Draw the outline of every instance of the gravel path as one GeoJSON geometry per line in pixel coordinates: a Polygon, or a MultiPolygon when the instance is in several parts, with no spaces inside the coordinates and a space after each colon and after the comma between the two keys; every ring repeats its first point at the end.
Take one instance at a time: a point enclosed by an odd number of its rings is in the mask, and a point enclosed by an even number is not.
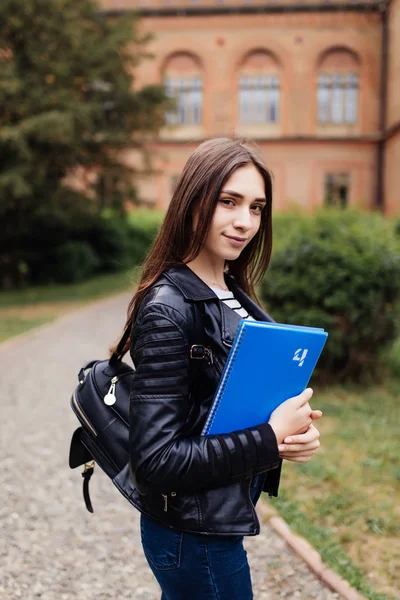
{"type": "MultiPolygon", "coordinates": [[[[84,507],[81,488],[81,469],[70,470],[67,463],[70,435],[78,423],[69,406],[70,395],[77,382],[77,372],[85,360],[105,357],[109,346],[122,328],[130,295],[123,294],[70,314],[23,337],[0,344],[1,384],[1,426],[0,447],[1,465],[0,486],[2,497],[0,507],[0,598],[6,600],[22,599],[63,600],[159,600],[160,592],[142,553],[139,530],[139,514],[119,493],[98,467],[90,484],[94,514],[88,513],[84,507]]],[[[252,572],[256,600],[287,598],[333,600],[339,596],[326,589],[284,542],[268,525],[264,525],[260,535],[245,540],[252,572]]]]}

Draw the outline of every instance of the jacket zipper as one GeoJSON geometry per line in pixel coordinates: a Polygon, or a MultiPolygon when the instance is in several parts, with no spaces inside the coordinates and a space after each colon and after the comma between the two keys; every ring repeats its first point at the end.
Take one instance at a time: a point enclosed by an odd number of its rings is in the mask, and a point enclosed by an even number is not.
{"type": "Polygon", "coordinates": [[[78,403],[76,396],[76,392],[74,390],[73,394],[72,399],[73,397],[73,402],[78,412],[82,419],[93,434],[93,435],[97,436],[97,433],[89,421],[81,408],[78,403]]]}
{"type": "MultiPolygon", "coordinates": [[[[168,510],[168,494],[161,494],[164,500],[164,512],[167,512],[168,510]]],[[[176,493],[175,492],[171,492],[170,495],[171,497],[175,497],[176,495],[176,493]]]]}

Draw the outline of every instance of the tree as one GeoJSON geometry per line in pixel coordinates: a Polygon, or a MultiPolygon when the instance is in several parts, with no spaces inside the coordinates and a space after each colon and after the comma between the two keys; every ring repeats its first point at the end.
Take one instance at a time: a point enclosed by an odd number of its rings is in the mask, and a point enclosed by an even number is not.
{"type": "Polygon", "coordinates": [[[99,205],[99,185],[92,180],[84,197],[63,184],[77,168],[101,174],[100,183],[106,180],[109,193],[117,199],[132,193],[132,177],[135,172],[120,160],[121,151],[132,147],[146,157],[143,140],[162,126],[166,100],[162,86],[147,86],[136,90],[134,78],[135,67],[147,55],[146,48],[149,37],[139,33],[136,15],[106,18],[93,0],[2,0],[0,8],[0,220],[2,224],[0,247],[1,263],[10,276],[25,258],[27,250],[23,245],[24,235],[50,215],[57,214],[58,219],[99,205]]]}

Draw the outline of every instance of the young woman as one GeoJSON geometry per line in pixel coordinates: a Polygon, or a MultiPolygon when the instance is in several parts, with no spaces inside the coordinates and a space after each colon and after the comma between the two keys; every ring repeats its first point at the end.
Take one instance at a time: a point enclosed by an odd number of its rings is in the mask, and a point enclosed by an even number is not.
{"type": "MultiPolygon", "coordinates": [[[[277,497],[282,459],[300,462],[308,461],[319,447],[319,433],[311,422],[323,414],[310,408],[311,388],[285,402],[272,413],[269,422],[223,435],[200,435],[238,325],[242,318],[271,321],[253,290],[268,267],[272,243],[271,213],[272,191],[270,174],[251,145],[243,141],[221,138],[204,141],[188,159],[155,242],[145,262],[141,281],[129,307],[127,326],[133,325],[128,346],[136,369],[130,400],[130,476],[135,487],[134,498],[141,515],[141,535],[145,556],[162,590],[162,600],[248,600],[253,597],[249,567],[242,537],[259,534],[260,526],[254,507],[262,491],[277,497]]],[[[263,368],[261,358],[255,369],[263,368]]]]}

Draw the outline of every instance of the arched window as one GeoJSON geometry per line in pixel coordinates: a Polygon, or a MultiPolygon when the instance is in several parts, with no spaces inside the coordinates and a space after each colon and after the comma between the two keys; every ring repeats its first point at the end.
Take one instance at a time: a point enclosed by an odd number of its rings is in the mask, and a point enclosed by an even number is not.
{"type": "Polygon", "coordinates": [[[240,123],[248,124],[269,123],[278,123],[280,116],[280,89],[279,66],[274,56],[266,51],[256,51],[247,55],[240,68],[239,79],[239,119],[240,123]]]}
{"type": "Polygon", "coordinates": [[[317,87],[318,115],[318,120],[320,124],[353,124],[357,122],[358,118],[359,80],[359,62],[357,56],[351,52],[346,50],[334,50],[325,54],[319,66],[319,71],[317,87]]]}
{"type": "Polygon", "coordinates": [[[165,65],[163,76],[166,94],[175,101],[175,108],[166,112],[165,119],[167,125],[197,125],[201,123],[202,119],[203,89],[202,74],[199,62],[192,55],[184,53],[172,55],[165,65]]]}

